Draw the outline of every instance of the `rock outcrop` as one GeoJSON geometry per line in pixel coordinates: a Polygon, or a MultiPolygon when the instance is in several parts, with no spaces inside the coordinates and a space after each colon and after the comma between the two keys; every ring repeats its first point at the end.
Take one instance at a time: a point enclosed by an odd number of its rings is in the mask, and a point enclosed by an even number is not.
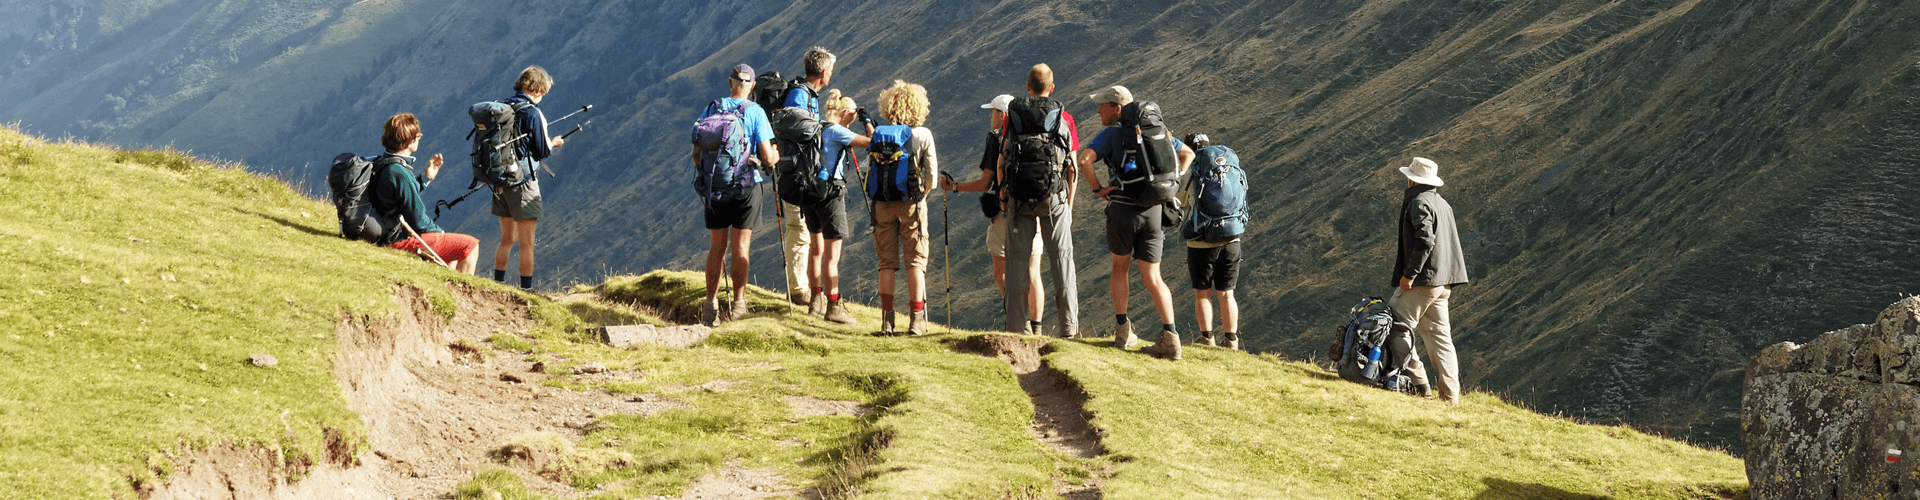
{"type": "Polygon", "coordinates": [[[1742,435],[1746,469],[1755,499],[1913,498],[1920,493],[1920,453],[1905,453],[1920,450],[1920,363],[1915,362],[1920,349],[1920,296],[1901,300],[1882,312],[1873,324],[1857,325],[1823,335],[1803,346],[1785,342],[1766,348],[1747,364],[1742,407],[1742,435]]]}

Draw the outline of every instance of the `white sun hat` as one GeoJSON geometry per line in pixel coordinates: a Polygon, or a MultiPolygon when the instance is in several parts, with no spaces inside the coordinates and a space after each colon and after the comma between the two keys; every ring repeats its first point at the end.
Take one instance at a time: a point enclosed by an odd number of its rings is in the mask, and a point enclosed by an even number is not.
{"type": "Polygon", "coordinates": [[[1438,165],[1431,160],[1421,157],[1414,157],[1410,166],[1398,168],[1400,172],[1415,183],[1434,186],[1443,186],[1444,182],[1438,175],[1438,165]]]}

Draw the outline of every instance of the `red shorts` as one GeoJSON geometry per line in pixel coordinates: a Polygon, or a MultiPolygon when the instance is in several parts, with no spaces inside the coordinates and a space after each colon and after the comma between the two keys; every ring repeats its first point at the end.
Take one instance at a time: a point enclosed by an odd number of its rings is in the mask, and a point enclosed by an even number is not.
{"type": "Polygon", "coordinates": [[[423,238],[427,247],[432,249],[441,259],[450,263],[454,261],[467,259],[477,248],[478,242],[477,238],[462,234],[439,232],[421,234],[419,239],[411,237],[393,244],[389,247],[420,255],[422,259],[432,261],[424,252],[419,252],[423,238]]]}

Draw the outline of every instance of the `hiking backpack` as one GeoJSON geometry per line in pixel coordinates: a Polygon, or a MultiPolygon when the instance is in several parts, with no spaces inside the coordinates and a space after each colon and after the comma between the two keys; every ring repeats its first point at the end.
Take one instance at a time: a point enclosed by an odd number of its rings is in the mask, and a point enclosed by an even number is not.
{"type": "Polygon", "coordinates": [[[1216,145],[1203,148],[1197,152],[1194,171],[1189,181],[1189,188],[1194,197],[1192,210],[1181,228],[1183,238],[1211,243],[1226,243],[1244,234],[1248,218],[1247,201],[1247,181],[1236,154],[1229,147],[1216,145]]]}
{"type": "Polygon", "coordinates": [[[473,179],[470,188],[484,184],[497,189],[518,186],[532,179],[530,173],[522,170],[522,151],[518,144],[522,138],[518,116],[522,110],[533,106],[532,102],[515,97],[499,101],[487,101],[470,105],[468,112],[476,127],[469,134],[472,144],[472,163],[473,179]]]}
{"type": "Polygon", "coordinates": [[[837,166],[841,158],[837,157],[830,161],[824,157],[824,126],[811,112],[799,107],[788,107],[776,111],[770,119],[774,135],[774,142],[781,156],[776,168],[779,197],[785,202],[801,206],[813,206],[841,195],[841,187],[832,181],[830,167],[837,166]]]}
{"type": "Polygon", "coordinates": [[[1118,125],[1119,148],[1106,158],[1110,173],[1119,188],[1111,197],[1113,201],[1147,207],[1163,204],[1174,199],[1179,186],[1179,174],[1174,139],[1164,125],[1160,107],[1151,101],[1137,101],[1122,107],[1118,125]]]}
{"type": "Polygon", "coordinates": [[[786,107],[785,103],[789,91],[794,88],[805,88],[803,79],[784,80],[778,71],[769,70],[760,74],[755,80],[751,99],[765,110],[776,110],[786,107]]]}
{"type": "Polygon", "coordinates": [[[377,165],[375,161],[378,157],[363,157],[348,153],[342,153],[334,158],[328,174],[328,183],[331,190],[331,200],[336,208],[337,219],[340,224],[340,235],[344,238],[378,244],[393,240],[392,235],[401,230],[397,218],[381,214],[372,205],[371,186],[385,162],[377,165]]]}
{"type": "Polygon", "coordinates": [[[1005,184],[1013,201],[1035,203],[1047,199],[1064,191],[1069,183],[1062,169],[1069,160],[1069,144],[1063,130],[1065,126],[1064,111],[1060,103],[1049,98],[1028,96],[1014,99],[1009,104],[1007,112],[1007,139],[1001,162],[1007,168],[1005,184]]]}
{"type": "Polygon", "coordinates": [[[921,184],[919,159],[912,156],[910,146],[913,134],[913,127],[906,125],[888,125],[875,128],[868,148],[872,175],[867,177],[866,193],[872,201],[917,202],[925,198],[926,190],[921,184]]]}
{"type": "Polygon", "coordinates": [[[1385,344],[1393,326],[1393,314],[1386,301],[1378,296],[1369,296],[1362,299],[1352,308],[1348,324],[1336,329],[1337,336],[1329,351],[1329,355],[1341,377],[1355,383],[1397,391],[1411,390],[1410,378],[1393,367],[1398,364],[1385,344]]]}
{"type": "Polygon", "coordinates": [[[751,151],[746,129],[746,110],[750,103],[744,101],[732,108],[722,108],[723,101],[713,101],[707,108],[707,116],[696,121],[692,131],[692,141],[697,150],[696,175],[693,181],[694,191],[710,202],[726,202],[742,200],[751,195],[756,173],[749,162],[751,151]]]}

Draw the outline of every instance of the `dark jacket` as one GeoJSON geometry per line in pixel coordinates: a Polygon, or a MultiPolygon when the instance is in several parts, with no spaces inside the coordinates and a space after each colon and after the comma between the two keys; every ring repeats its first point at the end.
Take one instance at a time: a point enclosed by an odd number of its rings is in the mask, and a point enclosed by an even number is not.
{"type": "MultiPolygon", "coordinates": [[[[423,179],[410,168],[414,157],[387,153],[375,159],[375,176],[372,186],[371,202],[375,210],[386,217],[399,217],[420,234],[444,231],[432,220],[427,211],[428,207],[419,196],[430,182],[423,179]]],[[[404,229],[389,233],[391,241],[379,242],[384,246],[410,237],[404,229]]]]}
{"type": "Polygon", "coordinates": [[[519,133],[527,135],[516,146],[527,167],[526,172],[529,178],[541,168],[541,162],[551,156],[550,139],[547,122],[542,111],[522,92],[507,100],[528,102],[529,106],[517,112],[516,123],[519,133]]]}
{"type": "Polygon", "coordinates": [[[1435,186],[1417,185],[1406,189],[1399,221],[1398,253],[1393,272],[1393,286],[1398,287],[1400,278],[1412,278],[1412,286],[1450,286],[1468,283],[1469,279],[1452,209],[1437,191],[1435,186]]]}

